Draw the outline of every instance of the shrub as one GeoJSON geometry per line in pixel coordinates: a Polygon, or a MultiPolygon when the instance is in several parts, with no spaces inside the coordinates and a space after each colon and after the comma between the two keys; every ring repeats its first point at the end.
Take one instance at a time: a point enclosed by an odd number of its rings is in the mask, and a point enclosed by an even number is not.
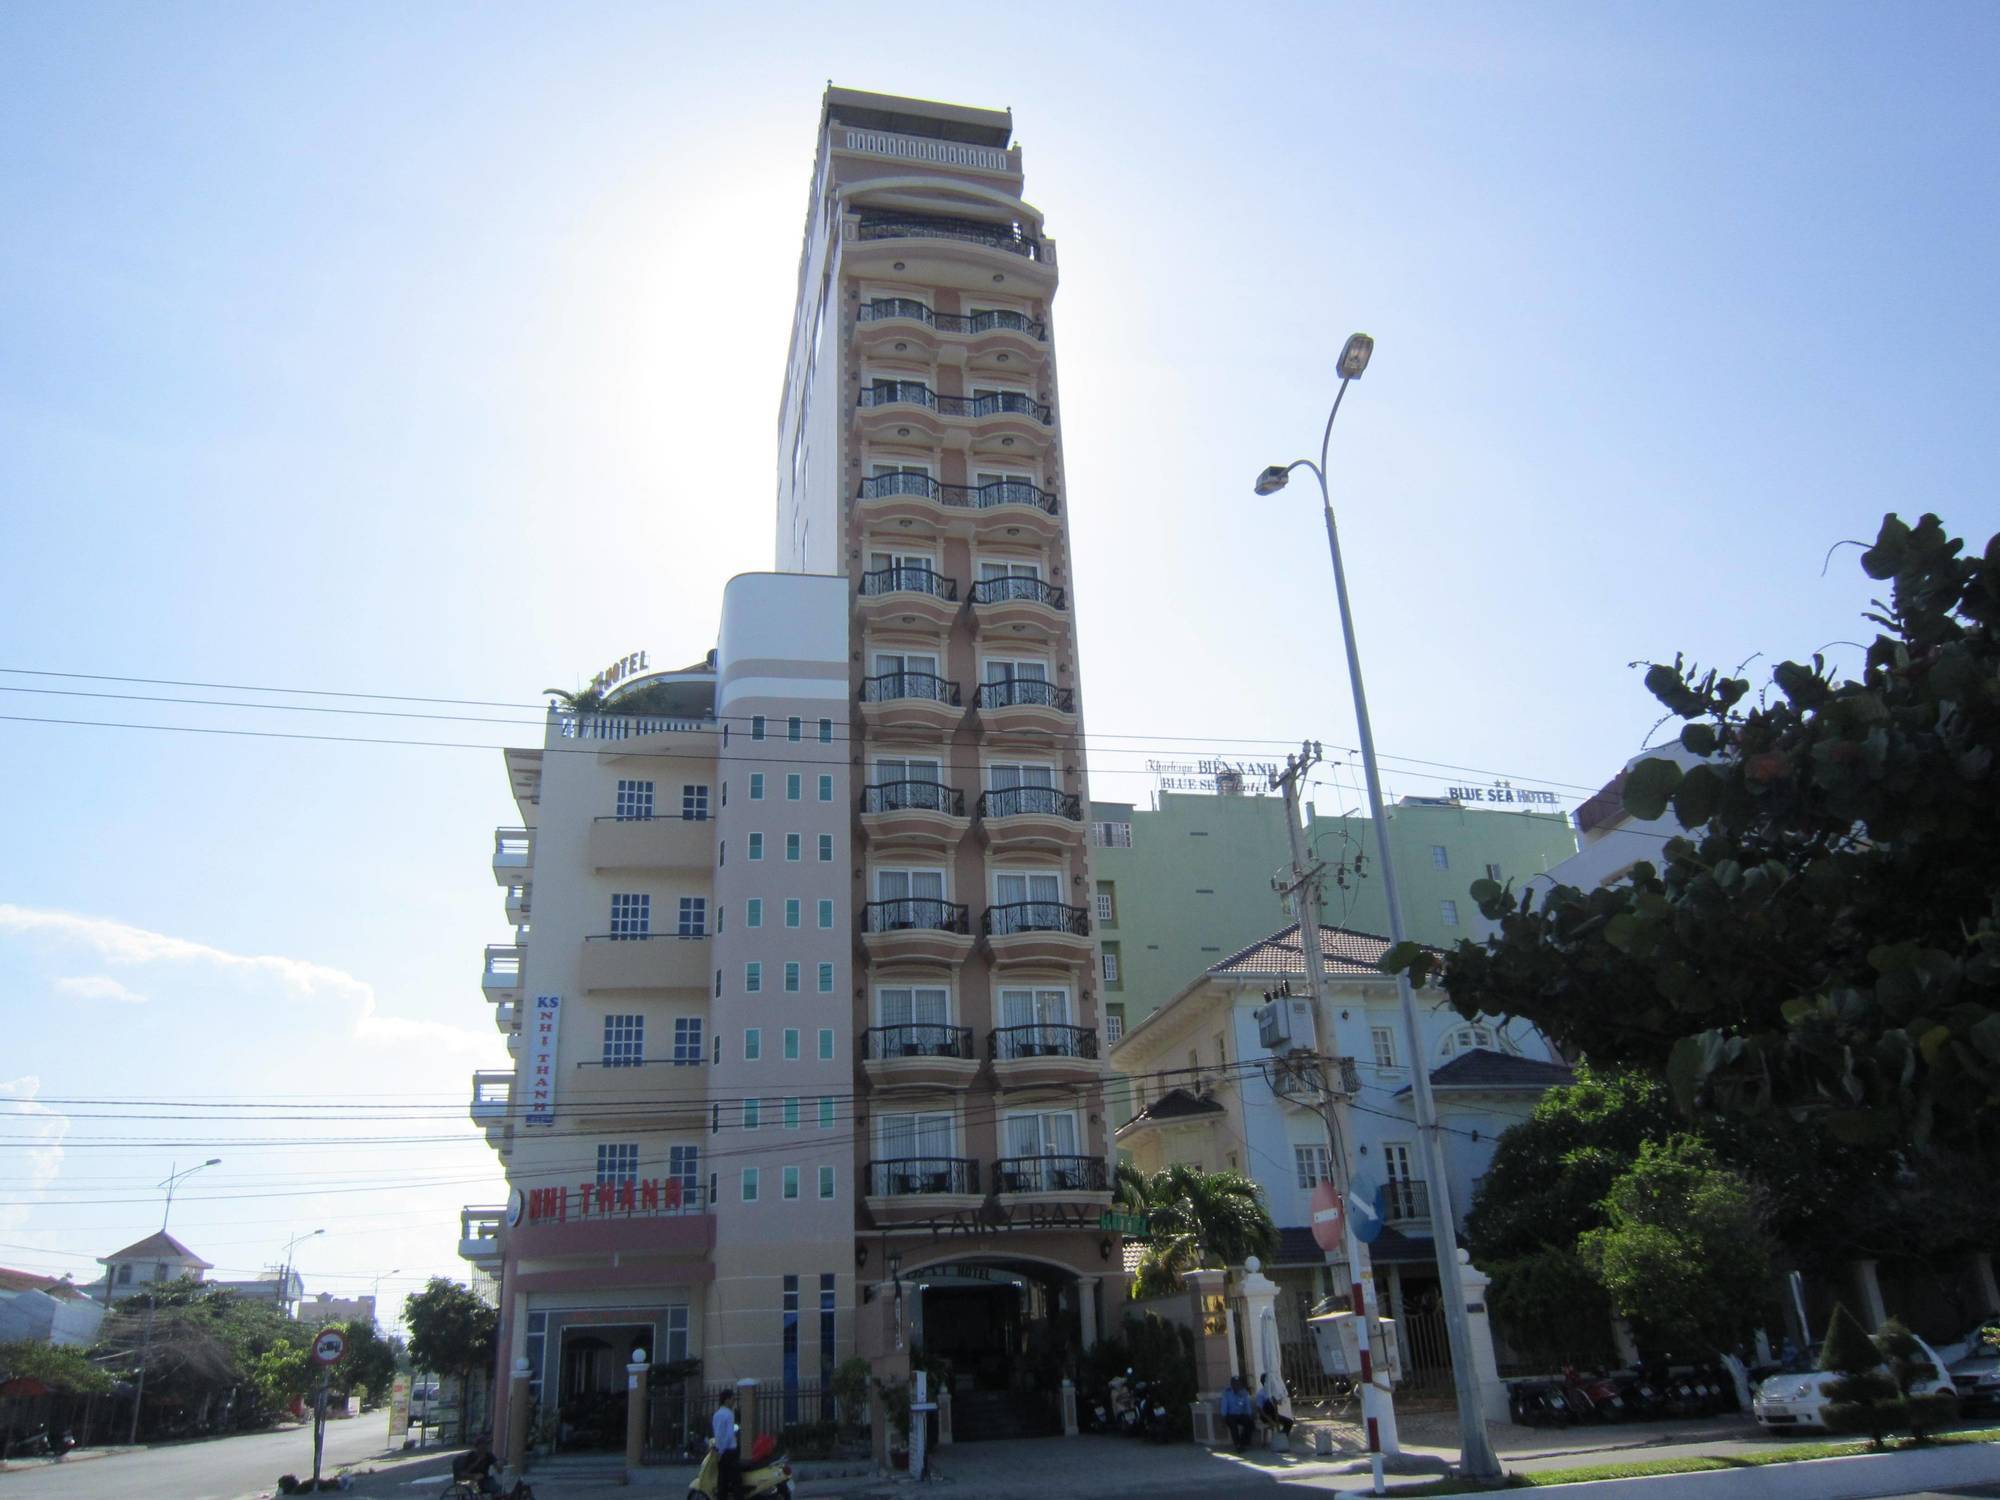
{"type": "Polygon", "coordinates": [[[1885,1435],[1907,1421],[1907,1405],[1895,1377],[1882,1368],[1883,1354],[1842,1304],[1836,1304],[1820,1359],[1820,1369],[1842,1376],[1827,1386],[1829,1403],[1823,1416],[1832,1431],[1866,1435],[1876,1449],[1883,1448],[1885,1435]]]}

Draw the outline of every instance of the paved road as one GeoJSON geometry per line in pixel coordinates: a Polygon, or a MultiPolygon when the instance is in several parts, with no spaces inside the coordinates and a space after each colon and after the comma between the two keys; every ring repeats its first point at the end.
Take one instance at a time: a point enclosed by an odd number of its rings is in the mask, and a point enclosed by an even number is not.
{"type": "MultiPolygon", "coordinates": [[[[13,1463],[0,1478],[0,1500],[111,1500],[123,1496],[179,1500],[235,1500],[273,1490],[281,1473],[305,1475],[311,1472],[311,1432],[310,1425],[271,1432],[129,1450],[91,1458],[86,1449],[62,1463],[13,1463]]],[[[374,1412],[328,1423],[322,1473],[332,1475],[339,1467],[382,1455],[386,1449],[387,1412],[374,1412]]]]}

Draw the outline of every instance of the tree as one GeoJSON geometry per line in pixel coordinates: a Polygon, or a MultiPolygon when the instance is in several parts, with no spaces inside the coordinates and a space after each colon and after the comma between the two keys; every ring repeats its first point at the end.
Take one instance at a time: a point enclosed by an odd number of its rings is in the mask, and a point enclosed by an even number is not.
{"type": "Polygon", "coordinates": [[[1902,1400],[1905,1419],[1914,1441],[1921,1444],[1932,1430],[1956,1419],[1959,1413],[1959,1399],[1949,1391],[1935,1391],[1921,1395],[1914,1392],[1914,1385],[1939,1373],[1924,1348],[1905,1324],[1894,1318],[1885,1321],[1875,1336],[1875,1342],[1882,1354],[1902,1400]]]}
{"type": "MultiPolygon", "coordinates": [[[[1780,1222],[1795,1212],[1821,1215],[1832,1239],[1885,1223],[1923,1235],[1921,1249],[1940,1253],[1979,1242],[1993,1231],[1991,1198],[1965,1195],[2000,1159],[2000,879],[2000,535],[1974,557],[1929,514],[1913,527],[1890,514],[1860,563],[1891,595],[1866,617],[1878,627],[1857,679],[1838,679],[1823,657],[1779,663],[1755,698],[1749,679],[1662,661],[1646,670],[1646,686],[1682,725],[1679,742],[1698,764],[1654,758],[1634,765],[1621,791],[1628,812],[1651,819],[1670,810],[1685,830],[1620,885],[1589,890],[1474,882],[1470,894],[1500,930],[1489,946],[1463,942],[1442,959],[1442,982],[1460,1013],[1520,1016],[1593,1063],[1664,1075],[1684,1119],[1733,1118],[1788,1134],[1786,1149],[1798,1163],[1824,1162],[1896,1212],[1841,1217],[1835,1193],[1778,1204],[1780,1222]]],[[[1404,944],[1383,962],[1420,980],[1439,968],[1434,956],[1404,944]]]]}
{"type": "Polygon", "coordinates": [[[197,1427],[224,1424],[239,1430],[264,1426],[305,1387],[270,1381],[269,1375],[288,1364],[287,1350],[303,1351],[310,1335],[272,1303],[245,1298],[232,1291],[185,1277],[177,1281],[149,1286],[119,1304],[101,1326],[92,1359],[120,1372],[134,1372],[144,1364],[146,1408],[197,1427]]]}
{"type": "MultiPolygon", "coordinates": [[[[418,1368],[459,1376],[462,1386],[468,1386],[473,1372],[492,1366],[498,1312],[465,1286],[440,1277],[432,1277],[423,1290],[406,1298],[404,1321],[410,1330],[409,1351],[418,1368]]],[[[461,1398],[460,1409],[461,1439],[465,1436],[469,1419],[469,1402],[461,1398]]]]}
{"type": "Polygon", "coordinates": [[[1884,1366],[1881,1352],[1843,1305],[1836,1303],[1818,1365],[1821,1370],[1837,1373],[1841,1378],[1827,1384],[1829,1403],[1824,1414],[1828,1426],[1835,1431],[1867,1434],[1876,1449],[1883,1448],[1885,1435],[1903,1422],[1907,1413],[1897,1382],[1884,1366]]]}
{"type": "Polygon", "coordinates": [[[341,1363],[333,1368],[333,1386],[343,1395],[362,1392],[377,1396],[386,1391],[397,1369],[402,1342],[395,1338],[384,1338],[376,1329],[372,1319],[358,1319],[340,1325],[347,1336],[346,1354],[341,1363]]]}
{"type": "Polygon", "coordinates": [[[112,1378],[88,1358],[82,1350],[30,1339],[0,1342],[0,1384],[17,1379],[34,1380],[54,1392],[79,1395],[104,1394],[112,1388],[112,1378]]]}
{"type": "Polygon", "coordinates": [[[1159,1295],[1178,1289],[1182,1272],[1205,1265],[1235,1265],[1252,1255],[1269,1255],[1278,1243],[1278,1233],[1256,1182],[1236,1171],[1204,1172],[1190,1164],[1176,1163],[1144,1179],[1129,1169],[1120,1169],[1118,1190],[1121,1203],[1144,1210],[1149,1224],[1149,1238],[1133,1288],[1135,1296],[1159,1295]]]}
{"type": "Polygon", "coordinates": [[[1753,1190],[1741,1177],[1722,1166],[1704,1143],[1686,1134],[1642,1144],[1637,1161],[1614,1182],[1603,1200],[1606,1225],[1586,1232],[1578,1242],[1578,1254],[1604,1288],[1612,1307],[1653,1349],[1717,1351],[1731,1347],[1759,1320],[1772,1277],[1771,1255],[1753,1190]]]}

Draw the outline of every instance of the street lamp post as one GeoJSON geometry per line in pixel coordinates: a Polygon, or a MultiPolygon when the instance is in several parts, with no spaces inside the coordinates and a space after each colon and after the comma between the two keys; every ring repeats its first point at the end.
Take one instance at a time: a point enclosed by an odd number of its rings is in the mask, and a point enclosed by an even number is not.
{"type": "Polygon", "coordinates": [[[305,1239],[325,1234],[326,1230],[322,1227],[293,1237],[284,1247],[281,1277],[278,1288],[278,1306],[289,1314],[289,1297],[292,1274],[292,1249],[305,1239]]]}
{"type": "MultiPolygon", "coordinates": [[[[149,1295],[147,1320],[143,1338],[127,1444],[136,1444],[150,1347],[156,1314],[157,1281],[149,1295]]],[[[221,1158],[212,1158],[184,1171],[173,1170],[161,1186],[166,1192],[161,1234],[165,1236],[170,1218],[174,1189],[179,1181],[209,1167],[220,1163],[221,1158]]],[[[107,1282],[112,1273],[107,1266],[107,1282]]]]}
{"type": "Polygon", "coordinates": [[[375,1324],[379,1326],[380,1322],[379,1311],[379,1288],[382,1280],[400,1274],[401,1268],[394,1268],[386,1272],[379,1273],[375,1276],[371,1293],[371,1315],[375,1324]]]}
{"type": "MultiPolygon", "coordinates": [[[[1461,1472],[1472,1478],[1497,1478],[1501,1471],[1487,1433],[1472,1363],[1470,1333],[1462,1290],[1449,1185],[1429,1073],[1421,1041],[1414,995],[1406,971],[1396,975],[1403,1041],[1412,1071],[1412,1094],[1421,1149],[1430,1183],[1430,1216],[1461,1426],[1461,1472]]],[[[1293,470],[1305,466],[1318,479],[1356,717],[1369,806],[1376,830],[1378,857],[1392,943],[1400,945],[1406,938],[1346,578],[1327,478],[1327,460],[1333,424],[1349,384],[1363,373],[1372,354],[1373,339],[1359,332],[1348,339],[1338,362],[1340,384],[1323,433],[1318,464],[1306,459],[1265,468],[1254,485],[1256,495],[1267,496],[1285,487],[1293,470]]]]}

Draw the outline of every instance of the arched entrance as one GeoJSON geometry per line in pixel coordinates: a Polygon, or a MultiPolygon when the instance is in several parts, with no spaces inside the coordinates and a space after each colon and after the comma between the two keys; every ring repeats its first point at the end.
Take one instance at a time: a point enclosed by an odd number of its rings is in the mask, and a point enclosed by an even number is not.
{"type": "Polygon", "coordinates": [[[1061,1430],[1061,1380],[1075,1377],[1083,1346],[1079,1280],[1073,1271],[1054,1263],[1023,1257],[968,1255],[945,1257],[901,1274],[908,1290],[912,1356],[950,1389],[955,1441],[1058,1434],[1061,1430]]]}

